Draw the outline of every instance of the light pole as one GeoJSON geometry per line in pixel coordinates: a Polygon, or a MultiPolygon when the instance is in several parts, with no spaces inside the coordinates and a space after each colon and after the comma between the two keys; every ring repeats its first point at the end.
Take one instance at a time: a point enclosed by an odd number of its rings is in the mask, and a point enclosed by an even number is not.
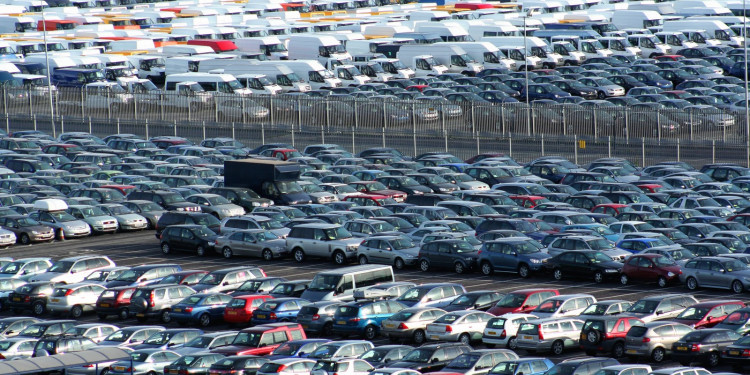
{"type": "Polygon", "coordinates": [[[524,57],[525,61],[524,65],[525,73],[525,93],[527,105],[527,135],[531,135],[531,111],[529,97],[529,86],[528,65],[528,61],[527,32],[526,19],[529,17],[530,11],[527,10],[526,14],[523,17],[523,30],[524,52],[524,57]]]}
{"type": "Polygon", "coordinates": [[[48,52],[47,39],[46,20],[44,10],[42,10],[42,17],[43,35],[44,49],[45,55],[46,73],[48,81],[48,94],[50,110],[50,119],[54,136],[55,131],[54,112],[53,97],[51,81],[51,77],[48,52]]]}

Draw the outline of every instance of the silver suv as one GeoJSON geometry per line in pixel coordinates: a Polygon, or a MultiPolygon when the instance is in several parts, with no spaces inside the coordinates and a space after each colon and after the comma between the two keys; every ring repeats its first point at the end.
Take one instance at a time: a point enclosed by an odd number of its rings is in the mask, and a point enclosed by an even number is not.
{"type": "Polygon", "coordinates": [[[578,348],[580,333],[584,324],[583,320],[576,318],[569,317],[567,318],[552,318],[532,320],[522,323],[518,331],[517,340],[517,347],[531,352],[546,351],[550,351],[556,355],[562,354],[565,349],[569,349],[578,348]]]}
{"type": "Polygon", "coordinates": [[[131,298],[129,308],[130,314],[135,316],[137,320],[141,323],[145,322],[150,317],[159,317],[163,323],[167,323],[171,322],[171,307],[179,302],[186,297],[196,293],[193,289],[185,285],[155,285],[136,289],[131,298]]]}
{"type": "Polygon", "coordinates": [[[699,302],[696,298],[690,295],[676,294],[661,294],[643,298],[634,303],[625,313],[639,318],[644,322],[650,322],[656,320],[663,320],[675,318],[685,309],[699,302]]]}
{"type": "Polygon", "coordinates": [[[287,248],[291,249],[292,255],[297,262],[303,262],[308,256],[313,257],[319,257],[331,259],[338,265],[342,265],[352,260],[356,259],[358,249],[361,239],[354,238],[346,229],[339,225],[333,224],[316,223],[298,225],[293,228],[286,239],[287,248]]]}
{"type": "Polygon", "coordinates": [[[644,358],[649,358],[654,362],[658,363],[664,361],[667,354],[671,352],[672,344],[685,335],[693,331],[689,326],[679,323],[664,321],[649,322],[642,326],[634,326],[628,331],[625,341],[625,355],[633,359],[644,358]]]}

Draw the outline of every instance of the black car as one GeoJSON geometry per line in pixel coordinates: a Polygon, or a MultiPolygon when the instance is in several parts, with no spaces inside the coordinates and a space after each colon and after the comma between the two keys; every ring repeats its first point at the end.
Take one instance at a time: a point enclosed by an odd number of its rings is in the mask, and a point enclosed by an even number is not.
{"type": "Polygon", "coordinates": [[[420,248],[418,261],[419,267],[422,272],[426,272],[433,269],[451,269],[460,274],[473,270],[477,267],[478,252],[473,246],[466,241],[457,239],[435,240],[425,244],[420,248]]]}
{"type": "Polygon", "coordinates": [[[171,253],[173,250],[188,251],[195,252],[197,255],[202,256],[214,251],[214,242],[217,236],[216,233],[202,225],[174,225],[166,228],[160,235],[160,240],[162,253],[166,255],[171,253]]]}
{"type": "Polygon", "coordinates": [[[172,211],[166,213],[159,218],[156,225],[156,237],[159,238],[163,230],[167,227],[173,225],[189,225],[191,224],[205,226],[214,232],[219,234],[221,223],[215,216],[207,213],[176,211],[172,211]]]}
{"type": "Polygon", "coordinates": [[[422,185],[417,181],[410,177],[406,176],[381,176],[374,180],[383,183],[388,189],[391,189],[406,192],[409,196],[414,195],[420,195],[426,193],[431,193],[434,191],[430,188],[422,185]]]}
{"type": "Polygon", "coordinates": [[[699,362],[704,366],[708,368],[716,367],[720,361],[720,353],[743,336],[732,330],[717,328],[708,328],[691,332],[672,344],[672,358],[684,366],[688,366],[692,363],[699,362]]]}
{"type": "Polygon", "coordinates": [[[252,355],[244,355],[242,356],[230,356],[222,359],[210,366],[209,371],[210,374],[216,373],[223,374],[232,374],[255,375],[260,367],[265,363],[269,361],[268,359],[252,355]]]}
{"type": "Polygon", "coordinates": [[[232,187],[215,187],[208,190],[208,194],[217,194],[227,199],[232,203],[243,207],[246,211],[250,212],[256,207],[263,207],[271,205],[272,203],[271,199],[262,198],[254,191],[248,188],[232,187]]]}
{"type": "Polygon", "coordinates": [[[278,284],[270,290],[269,294],[275,298],[296,297],[300,297],[309,286],[311,280],[295,280],[291,281],[285,281],[278,284]]]}
{"type": "Polygon", "coordinates": [[[481,291],[468,292],[461,295],[452,301],[449,305],[444,308],[445,311],[477,310],[486,311],[492,307],[506,295],[500,292],[483,290],[481,291]]]}
{"type": "Polygon", "coordinates": [[[53,283],[44,281],[34,282],[23,285],[11,292],[8,298],[8,304],[14,313],[19,314],[26,310],[30,310],[36,315],[41,315],[45,313],[46,309],[46,305],[48,298],[53,292],[53,283]]]}
{"type": "Polygon", "coordinates": [[[201,210],[200,206],[194,203],[187,202],[183,196],[176,192],[164,190],[155,190],[151,191],[137,191],[131,192],[128,196],[128,200],[146,200],[156,203],[165,209],[170,210],[194,212],[200,212],[201,210]]]}
{"type": "Polygon", "coordinates": [[[415,370],[423,373],[439,371],[445,367],[448,363],[461,354],[466,353],[472,350],[470,346],[457,343],[436,343],[432,344],[426,344],[414,349],[407,354],[399,361],[388,364],[389,368],[405,368],[415,370]]]}
{"type": "Polygon", "coordinates": [[[582,278],[593,278],[595,282],[600,283],[608,279],[619,279],[623,264],[615,261],[604,253],[594,250],[574,250],[563,252],[549,259],[548,264],[548,268],[552,269],[553,275],[556,280],[561,280],[565,277],[582,278]]]}

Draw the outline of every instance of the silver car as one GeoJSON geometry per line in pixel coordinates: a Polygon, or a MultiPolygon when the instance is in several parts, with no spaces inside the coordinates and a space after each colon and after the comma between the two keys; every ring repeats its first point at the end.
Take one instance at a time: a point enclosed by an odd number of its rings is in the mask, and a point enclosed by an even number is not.
{"type": "Polygon", "coordinates": [[[52,264],[51,259],[46,257],[37,257],[33,258],[27,258],[19,259],[7,264],[0,269],[0,279],[15,278],[19,278],[45,272],[52,264]]]}
{"type": "Polygon", "coordinates": [[[675,318],[684,310],[688,307],[700,302],[692,295],[676,294],[660,294],[643,298],[635,302],[624,314],[640,318],[644,322],[650,322],[656,320],[662,320],[675,318]]]}
{"type": "Polygon", "coordinates": [[[204,334],[193,339],[175,350],[176,353],[183,355],[195,354],[204,351],[209,351],[218,347],[230,345],[233,341],[238,332],[236,331],[221,331],[219,332],[215,332],[204,334]]]}
{"type": "Polygon", "coordinates": [[[17,288],[27,283],[26,281],[18,279],[0,279],[0,309],[5,309],[8,305],[8,299],[10,294],[17,288]]]}
{"type": "Polygon", "coordinates": [[[87,324],[80,324],[65,331],[62,335],[85,337],[97,343],[101,342],[111,334],[119,330],[117,326],[109,324],[97,323],[91,323],[87,324]]]}
{"type": "Polygon", "coordinates": [[[480,350],[474,350],[470,352],[461,354],[449,363],[440,371],[448,373],[462,373],[468,375],[485,375],[496,365],[502,362],[510,360],[519,359],[519,356],[511,350],[505,349],[482,349],[480,350]]]}
{"type": "Polygon", "coordinates": [[[447,313],[425,327],[428,340],[435,341],[457,341],[469,346],[471,342],[481,340],[483,331],[486,327],[488,321],[494,317],[493,315],[485,312],[473,310],[465,310],[447,313]]]}
{"type": "MultiPolygon", "coordinates": [[[[109,373],[109,369],[111,365],[118,361],[114,361],[99,362],[98,364],[90,365],[86,365],[74,366],[66,368],[65,373],[67,375],[100,375],[105,372],[105,368],[107,373],[109,373]]],[[[125,347],[120,349],[122,349],[128,352],[133,352],[133,349],[125,347]]]]}
{"type": "Polygon", "coordinates": [[[223,235],[228,235],[239,230],[254,229],[261,229],[272,232],[281,238],[286,238],[290,231],[290,229],[285,227],[277,221],[264,216],[256,215],[245,215],[245,216],[226,218],[221,222],[220,233],[223,235]]]}
{"type": "Polygon", "coordinates": [[[667,354],[671,352],[672,344],[685,335],[693,331],[692,327],[679,323],[664,321],[647,322],[644,326],[633,326],[628,332],[625,339],[625,355],[631,358],[650,358],[651,361],[659,363],[665,360],[667,354]]]}
{"type": "Polygon", "coordinates": [[[419,247],[410,238],[403,236],[389,236],[375,236],[369,237],[362,242],[357,250],[359,263],[364,264],[371,263],[393,265],[395,269],[402,269],[406,266],[412,266],[416,265],[418,259],[419,247]]]}
{"type": "Polygon", "coordinates": [[[145,217],[138,214],[122,204],[114,203],[108,203],[96,206],[103,210],[107,214],[113,217],[117,220],[120,230],[127,231],[133,231],[146,229],[148,226],[148,221],[145,217]]]}
{"type": "Polygon", "coordinates": [[[57,239],[84,237],[91,235],[91,227],[84,221],[77,219],[65,211],[37,211],[29,214],[29,217],[43,224],[53,227],[55,230],[57,239]]]}
{"type": "Polygon", "coordinates": [[[141,344],[154,333],[165,330],[165,328],[160,326],[135,326],[131,327],[125,327],[109,335],[102,341],[97,344],[101,347],[104,346],[131,347],[141,344]]]}
{"type": "Polygon", "coordinates": [[[411,340],[417,345],[423,344],[427,339],[425,331],[427,325],[433,322],[440,317],[445,314],[445,311],[437,308],[427,307],[418,307],[414,308],[409,308],[402,310],[381,322],[381,334],[392,340],[411,340]]]}
{"type": "Polygon", "coordinates": [[[0,355],[5,360],[22,359],[29,358],[33,355],[35,346],[38,339],[26,337],[13,337],[0,340],[0,355]]]}
{"type": "Polygon", "coordinates": [[[506,346],[510,349],[516,349],[517,345],[517,333],[521,324],[530,320],[538,319],[536,315],[521,313],[509,313],[491,319],[487,324],[482,336],[482,340],[486,347],[492,348],[497,345],[506,346]]]}
{"type": "Polygon", "coordinates": [[[249,229],[237,231],[227,235],[216,238],[214,248],[219,250],[222,255],[227,259],[233,257],[234,255],[260,257],[268,261],[286,256],[290,253],[286,247],[286,241],[272,232],[261,229],[249,229]]]}
{"type": "Polygon", "coordinates": [[[309,375],[316,362],[315,360],[308,359],[304,358],[292,357],[290,358],[284,358],[272,360],[263,364],[257,371],[256,375],[309,375]]]}
{"type": "Polygon", "coordinates": [[[736,259],[726,258],[719,256],[714,257],[700,257],[689,260],[682,268],[682,272],[679,276],[680,281],[684,283],[688,289],[693,291],[701,287],[728,289],[735,293],[741,293],[746,290],[750,289],[750,268],[744,263],[736,259]]]}
{"type": "Polygon", "coordinates": [[[77,284],[63,285],[54,289],[47,302],[46,309],[54,313],[69,313],[71,317],[78,318],[86,311],[94,311],[98,297],[106,288],[101,285],[90,283],[79,283],[77,284]]]}
{"type": "Polygon", "coordinates": [[[110,367],[109,374],[120,375],[134,375],[157,374],[163,374],[163,368],[178,359],[180,355],[171,350],[153,349],[134,350],[130,355],[130,360],[126,360],[114,362],[110,367]]]}
{"type": "Polygon", "coordinates": [[[77,219],[86,222],[91,228],[94,233],[111,233],[117,231],[118,227],[117,219],[107,214],[99,207],[86,205],[71,205],[68,209],[68,213],[77,219]]]}
{"type": "Polygon", "coordinates": [[[240,206],[232,203],[225,198],[217,194],[195,194],[186,198],[186,201],[193,203],[198,204],[203,212],[209,213],[215,216],[220,220],[229,217],[240,216],[245,214],[245,210],[240,206]]]}

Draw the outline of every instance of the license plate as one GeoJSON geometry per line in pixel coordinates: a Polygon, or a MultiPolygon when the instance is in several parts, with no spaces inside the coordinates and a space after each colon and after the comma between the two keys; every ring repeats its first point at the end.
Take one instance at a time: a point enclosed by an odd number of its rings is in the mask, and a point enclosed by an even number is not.
{"type": "Polygon", "coordinates": [[[387,328],[394,328],[395,326],[395,324],[393,323],[386,323],[383,325],[387,328]]]}
{"type": "Polygon", "coordinates": [[[21,300],[21,298],[19,297],[15,297],[14,296],[13,301],[20,302],[21,300]]]}
{"type": "Polygon", "coordinates": [[[110,304],[106,303],[102,303],[101,302],[100,307],[110,307],[110,304]]]}
{"type": "Polygon", "coordinates": [[[523,339],[527,340],[531,340],[534,338],[531,336],[523,336],[523,339]]]}
{"type": "MultiPolygon", "coordinates": [[[[183,310],[180,308],[174,308],[173,311],[176,312],[180,312],[183,310]]],[[[171,369],[170,371],[172,371],[171,369]]],[[[175,369],[174,371],[176,371],[175,369]]]]}
{"type": "Polygon", "coordinates": [[[345,325],[346,323],[346,321],[340,320],[336,322],[336,324],[341,325],[345,325]]]}
{"type": "Polygon", "coordinates": [[[174,369],[170,369],[169,372],[171,374],[177,374],[178,372],[178,370],[174,369]]]}
{"type": "Polygon", "coordinates": [[[227,314],[230,315],[237,315],[237,312],[235,311],[228,311],[227,314]]]}
{"type": "Polygon", "coordinates": [[[50,299],[51,302],[55,302],[55,303],[60,301],[60,300],[56,298],[54,298],[50,299]]]}
{"type": "Polygon", "coordinates": [[[117,371],[124,371],[125,369],[125,367],[123,366],[113,366],[113,369],[117,371]]]}
{"type": "Polygon", "coordinates": [[[687,351],[687,347],[685,346],[679,346],[675,348],[679,351],[687,351]]]}
{"type": "Polygon", "coordinates": [[[583,333],[581,335],[581,340],[585,340],[587,338],[587,334],[583,333]]]}
{"type": "Polygon", "coordinates": [[[488,331],[488,335],[495,335],[498,334],[494,331],[488,331]]]}
{"type": "Polygon", "coordinates": [[[303,324],[301,325],[303,329],[307,329],[310,327],[306,324],[303,324]]]}
{"type": "Polygon", "coordinates": [[[439,340],[439,336],[435,335],[432,335],[430,338],[433,340],[439,340]]]}
{"type": "Polygon", "coordinates": [[[137,317],[145,317],[145,314],[141,313],[137,313],[136,316],[137,317]]]}
{"type": "Polygon", "coordinates": [[[626,352],[628,354],[636,354],[637,352],[637,350],[631,349],[627,349],[626,352]]]}
{"type": "Polygon", "coordinates": [[[731,350],[728,353],[731,355],[739,355],[740,353],[739,351],[731,350]]]}
{"type": "Polygon", "coordinates": [[[266,317],[266,315],[262,315],[260,314],[255,316],[259,319],[265,319],[266,317]]]}

